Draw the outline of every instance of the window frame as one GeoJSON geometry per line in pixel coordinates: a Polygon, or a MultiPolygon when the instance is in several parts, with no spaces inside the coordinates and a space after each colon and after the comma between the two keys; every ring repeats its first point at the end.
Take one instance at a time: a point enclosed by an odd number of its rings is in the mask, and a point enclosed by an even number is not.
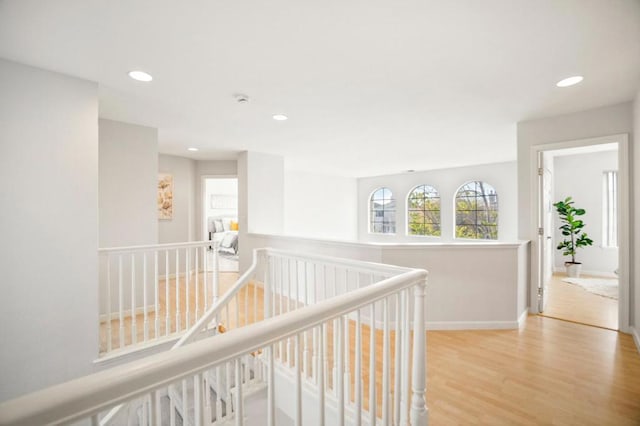
{"type": "Polygon", "coordinates": [[[406,225],[405,234],[410,237],[427,238],[442,238],[442,197],[439,191],[433,185],[427,184],[418,184],[409,191],[406,197],[406,225]],[[428,224],[437,225],[439,233],[437,234],[426,234],[412,233],[410,228],[411,224],[410,215],[412,211],[423,212],[423,218],[426,217],[426,212],[432,212],[436,210],[428,209],[411,209],[410,205],[412,194],[420,188],[423,188],[423,194],[427,192],[427,188],[438,195],[435,197],[424,197],[426,198],[433,199],[437,198],[438,202],[438,223],[431,222],[428,224]]]}
{"type": "MultiPolygon", "coordinates": [[[[368,233],[376,235],[396,235],[397,229],[397,202],[393,195],[393,191],[387,186],[381,186],[374,189],[370,194],[368,198],[368,233]],[[389,202],[394,203],[393,209],[374,209],[373,207],[374,195],[381,190],[386,190],[390,193],[389,202]],[[383,231],[374,231],[374,213],[383,212],[382,217],[384,219],[384,211],[393,211],[394,215],[393,221],[386,222],[383,220],[377,223],[382,223],[383,231]],[[389,224],[393,224],[393,232],[384,232],[384,227],[389,224]]],[[[382,201],[386,200],[383,195],[382,201]]]]}
{"type": "Polygon", "coordinates": [[[456,189],[453,198],[453,236],[454,240],[480,241],[499,241],[499,225],[500,209],[499,196],[495,186],[483,180],[477,179],[473,179],[465,182],[456,189]],[[466,185],[474,184],[474,197],[477,201],[479,192],[477,186],[479,184],[489,187],[484,190],[490,192],[484,196],[495,197],[495,209],[483,210],[477,208],[477,202],[475,209],[463,210],[458,210],[458,200],[463,197],[458,196],[466,185]],[[495,238],[478,238],[478,228],[484,225],[479,225],[478,216],[480,212],[487,213],[487,218],[490,218],[491,212],[495,212],[495,220],[483,226],[495,228],[495,238]],[[474,212],[474,224],[458,224],[459,211],[466,212],[474,212]],[[458,236],[458,226],[465,226],[472,227],[475,231],[475,237],[463,236],[458,236]]]}

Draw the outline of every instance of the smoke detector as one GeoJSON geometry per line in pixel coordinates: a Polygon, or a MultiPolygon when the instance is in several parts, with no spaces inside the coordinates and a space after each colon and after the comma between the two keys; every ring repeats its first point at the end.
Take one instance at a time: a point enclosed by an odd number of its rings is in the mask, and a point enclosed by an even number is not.
{"type": "Polygon", "coordinates": [[[236,101],[237,102],[242,104],[243,103],[247,103],[249,102],[249,98],[247,95],[243,94],[235,94],[234,97],[236,101]]]}

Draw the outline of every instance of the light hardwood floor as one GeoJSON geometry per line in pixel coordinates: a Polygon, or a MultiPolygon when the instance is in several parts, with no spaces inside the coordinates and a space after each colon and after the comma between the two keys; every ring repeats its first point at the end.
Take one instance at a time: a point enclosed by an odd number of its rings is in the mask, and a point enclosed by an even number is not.
{"type": "Polygon", "coordinates": [[[617,330],[618,328],[618,301],[613,299],[593,294],[576,285],[571,284],[561,281],[567,275],[561,274],[554,274],[549,285],[549,296],[547,305],[543,314],[545,316],[560,319],[617,330]]]}
{"type": "MultiPolygon", "coordinates": [[[[521,330],[466,331],[427,331],[427,402],[431,426],[473,425],[640,425],[640,356],[630,336],[613,331],[540,316],[530,316],[521,330]]],[[[363,362],[364,396],[368,395],[369,330],[363,327],[363,362]]],[[[262,290],[253,286],[248,292],[241,294],[238,312],[240,323],[244,322],[244,300],[248,299],[251,307],[255,297],[262,305],[262,290]]],[[[382,333],[377,333],[377,373],[376,384],[379,406],[381,385],[381,352],[382,333]]],[[[354,332],[350,332],[352,369],[353,363],[354,332]]],[[[253,322],[252,309],[248,309],[247,320],[253,322]]],[[[229,277],[223,287],[227,287],[233,280],[229,277]]],[[[235,317],[235,309],[232,305],[231,318],[235,317]]],[[[332,344],[330,327],[328,342],[332,344]]],[[[365,396],[364,405],[369,406],[365,396]]]]}

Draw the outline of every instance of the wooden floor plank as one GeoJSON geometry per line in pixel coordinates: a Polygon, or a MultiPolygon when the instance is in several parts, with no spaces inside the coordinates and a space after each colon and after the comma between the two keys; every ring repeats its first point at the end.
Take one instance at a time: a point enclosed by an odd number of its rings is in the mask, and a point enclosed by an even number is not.
{"type": "Polygon", "coordinates": [[[547,305],[543,314],[550,317],[616,330],[618,329],[618,300],[593,294],[576,285],[561,281],[567,275],[560,273],[553,275],[549,283],[549,292],[547,305]]]}

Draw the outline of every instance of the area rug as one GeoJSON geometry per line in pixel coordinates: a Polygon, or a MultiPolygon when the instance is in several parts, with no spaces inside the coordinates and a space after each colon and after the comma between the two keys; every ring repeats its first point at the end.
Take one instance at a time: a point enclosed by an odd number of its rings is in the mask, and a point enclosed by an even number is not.
{"type": "Polygon", "coordinates": [[[618,299],[618,280],[614,278],[613,279],[601,278],[563,278],[562,281],[579,286],[589,292],[601,296],[614,299],[618,299]]]}

